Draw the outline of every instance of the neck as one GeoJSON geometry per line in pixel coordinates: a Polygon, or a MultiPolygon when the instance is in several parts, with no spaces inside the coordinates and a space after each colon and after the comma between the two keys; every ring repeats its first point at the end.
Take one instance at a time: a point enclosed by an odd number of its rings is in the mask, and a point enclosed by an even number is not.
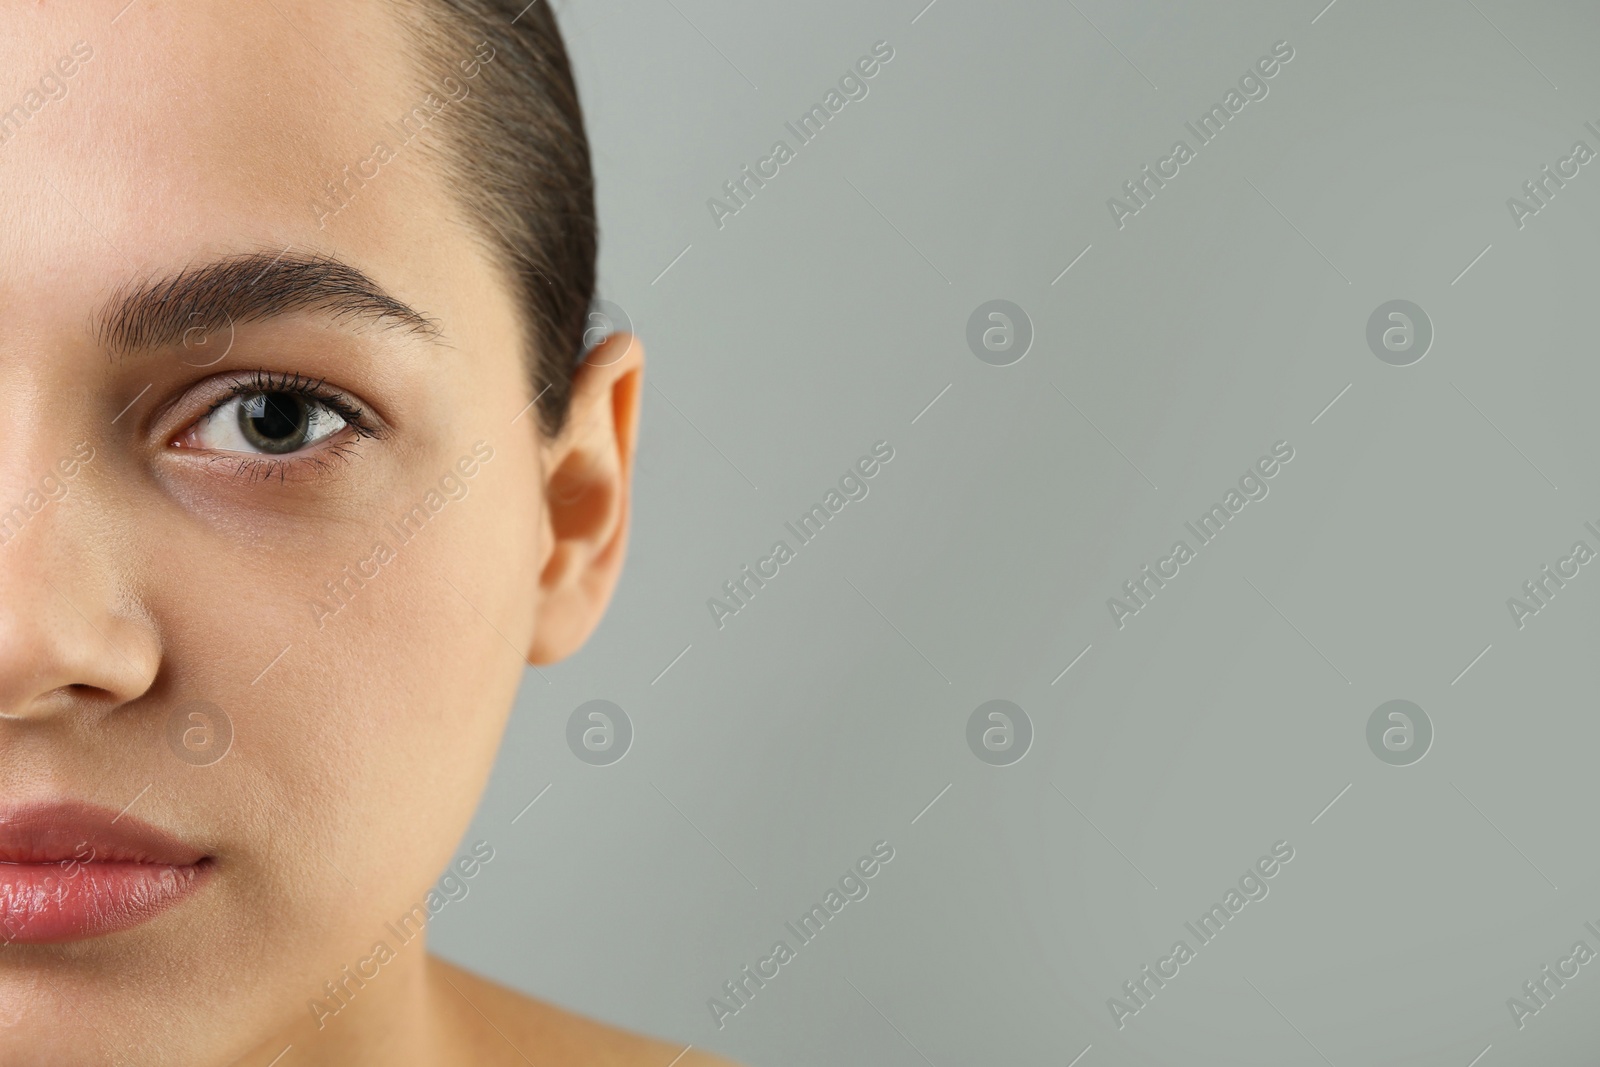
{"type": "Polygon", "coordinates": [[[406,941],[385,929],[364,956],[323,979],[323,984],[296,1004],[283,1030],[235,1062],[236,1067],[358,1067],[381,1064],[393,1067],[430,1067],[439,1062],[441,1007],[423,934],[406,941]]]}

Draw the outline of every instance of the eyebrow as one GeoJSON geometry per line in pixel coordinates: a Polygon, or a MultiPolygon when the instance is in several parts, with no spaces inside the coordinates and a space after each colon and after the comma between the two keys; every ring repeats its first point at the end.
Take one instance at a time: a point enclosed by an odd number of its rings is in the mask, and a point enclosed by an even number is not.
{"type": "Polygon", "coordinates": [[[194,330],[205,332],[240,323],[261,321],[299,311],[320,311],[339,319],[355,319],[405,329],[433,343],[442,339],[439,324],[393,296],[357,268],[330,256],[257,252],[230,256],[185,268],[173,275],[128,284],[116,292],[94,319],[93,330],[104,346],[118,355],[178,344],[194,330]]]}

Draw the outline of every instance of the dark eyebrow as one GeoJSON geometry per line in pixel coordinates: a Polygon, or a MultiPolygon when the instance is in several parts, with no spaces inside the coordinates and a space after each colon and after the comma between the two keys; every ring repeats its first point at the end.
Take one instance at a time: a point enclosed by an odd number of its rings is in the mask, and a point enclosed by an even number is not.
{"type": "Polygon", "coordinates": [[[172,276],[130,283],[116,292],[96,317],[93,331],[105,347],[120,356],[137,350],[180,344],[191,331],[210,332],[237,323],[260,321],[296,311],[324,311],[338,319],[353,318],[405,328],[429,341],[440,341],[441,331],[435,322],[386,292],[361,270],[328,256],[260,252],[235,255],[185,268],[172,276]]]}

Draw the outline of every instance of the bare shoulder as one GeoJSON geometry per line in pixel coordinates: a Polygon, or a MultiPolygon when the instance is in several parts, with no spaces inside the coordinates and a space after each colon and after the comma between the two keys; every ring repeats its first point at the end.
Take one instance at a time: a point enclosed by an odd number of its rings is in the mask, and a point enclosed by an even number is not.
{"type": "Polygon", "coordinates": [[[474,1063],[523,1065],[528,1062],[549,1067],[738,1067],[730,1062],[691,1047],[651,1039],[548,1004],[474,974],[434,956],[429,958],[432,972],[459,1006],[453,1017],[461,1031],[470,1035],[474,1063]]]}

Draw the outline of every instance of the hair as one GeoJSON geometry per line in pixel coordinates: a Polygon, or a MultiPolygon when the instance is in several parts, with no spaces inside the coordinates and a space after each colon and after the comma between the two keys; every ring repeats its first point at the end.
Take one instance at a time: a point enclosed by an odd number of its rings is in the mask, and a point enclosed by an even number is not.
{"type": "Polygon", "coordinates": [[[458,206],[510,283],[523,326],[523,358],[542,431],[553,438],[564,428],[595,286],[598,236],[590,151],[569,57],[548,0],[493,0],[403,0],[416,41],[425,91],[435,93],[447,77],[457,83],[476,64],[470,96],[441,116],[437,157],[458,194],[458,206]],[[477,50],[486,42],[493,50],[487,62],[477,50]]]}

